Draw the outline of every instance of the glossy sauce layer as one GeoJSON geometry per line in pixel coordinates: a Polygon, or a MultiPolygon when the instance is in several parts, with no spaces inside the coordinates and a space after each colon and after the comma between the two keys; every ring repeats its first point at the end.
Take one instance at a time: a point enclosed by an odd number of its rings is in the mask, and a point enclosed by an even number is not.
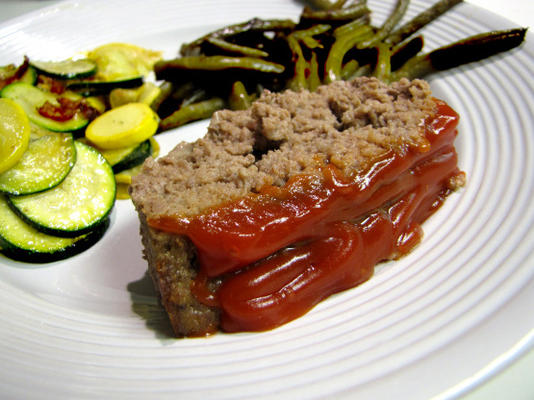
{"type": "Polygon", "coordinates": [[[192,289],[200,302],[221,308],[221,328],[226,331],[253,331],[271,329],[304,314],[318,302],[332,294],[357,285],[369,279],[377,262],[404,254],[419,242],[422,233],[420,225],[441,203],[448,192],[448,180],[458,173],[456,153],[453,146],[458,118],[457,114],[443,102],[437,101],[438,111],[434,117],[425,122],[426,137],[430,145],[423,148],[406,148],[403,152],[390,153],[376,162],[369,171],[356,177],[346,177],[330,165],[323,168],[322,176],[305,175],[295,176],[283,187],[266,187],[260,193],[242,198],[193,217],[163,216],[148,221],[150,226],[173,233],[187,235],[197,247],[200,272],[198,281],[192,289]],[[201,282],[206,279],[224,275],[224,282],[216,294],[206,292],[201,282]]]}

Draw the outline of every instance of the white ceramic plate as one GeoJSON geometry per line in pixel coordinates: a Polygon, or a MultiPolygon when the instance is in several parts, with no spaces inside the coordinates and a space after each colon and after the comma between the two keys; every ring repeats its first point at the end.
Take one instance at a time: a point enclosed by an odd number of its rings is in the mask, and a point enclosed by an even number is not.
{"type": "MultiPolygon", "coordinates": [[[[430,82],[437,96],[446,99],[461,115],[460,134],[457,143],[461,168],[468,174],[467,188],[451,196],[443,207],[424,225],[425,239],[415,251],[398,262],[381,264],[370,282],[324,301],[307,315],[272,332],[248,334],[218,335],[205,339],[173,340],[145,273],[146,265],[142,259],[137,220],[130,202],[118,202],[110,229],[103,239],[87,252],[66,261],[43,265],[28,265],[0,258],[0,391],[3,398],[174,398],[187,399],[356,397],[376,399],[454,397],[476,386],[532,346],[534,286],[534,205],[534,120],[532,115],[534,48],[531,35],[523,48],[453,72],[434,76],[430,82]]],[[[110,41],[126,41],[164,51],[167,58],[176,54],[180,44],[222,25],[239,22],[255,16],[297,19],[302,4],[287,0],[252,2],[244,0],[149,1],[110,0],[86,2],[66,1],[0,25],[0,65],[20,61],[24,54],[41,59],[61,59],[110,41]]],[[[428,49],[472,34],[514,26],[508,21],[464,3],[424,30],[428,49]]],[[[191,140],[201,135],[207,123],[200,122],[157,137],[165,152],[181,139],[191,140]]],[[[369,1],[376,22],[380,22],[392,7],[393,1],[369,1]]],[[[429,1],[413,0],[407,18],[428,7],[429,1]]]]}

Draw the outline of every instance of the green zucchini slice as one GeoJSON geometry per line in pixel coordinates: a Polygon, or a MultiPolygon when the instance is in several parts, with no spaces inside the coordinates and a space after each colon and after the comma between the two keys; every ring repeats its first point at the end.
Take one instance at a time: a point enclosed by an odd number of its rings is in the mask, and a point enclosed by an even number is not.
{"type": "MultiPolygon", "coordinates": [[[[136,175],[141,171],[143,163],[139,163],[139,164],[129,168],[121,171],[115,174],[115,178],[117,186],[117,199],[122,200],[130,198],[129,193],[129,187],[132,181],[132,177],[136,175]]],[[[150,155],[153,159],[158,157],[160,148],[158,143],[152,136],[149,140],[151,145],[151,153],[150,155]]]]}
{"type": "Polygon", "coordinates": [[[57,79],[61,79],[65,80],[70,79],[79,79],[88,77],[94,75],[97,69],[97,65],[94,61],[87,59],[79,59],[75,60],[69,59],[70,60],[54,61],[30,61],[30,64],[40,73],[57,79]]]}
{"type": "Polygon", "coordinates": [[[74,166],[71,171],[61,183],[52,189],[39,193],[22,196],[8,196],[8,202],[14,211],[24,220],[40,231],[51,235],[65,237],[75,237],[93,230],[97,225],[105,220],[111,211],[115,202],[116,186],[114,175],[111,166],[97,150],[76,140],[75,142],[77,158],[74,166]]]}
{"type": "Polygon", "coordinates": [[[85,127],[90,122],[82,113],[78,112],[71,118],[64,121],[60,121],[46,117],[40,114],[38,109],[47,101],[54,105],[59,106],[58,97],[64,97],[70,100],[77,101],[83,99],[80,95],[73,92],[65,92],[60,95],[42,90],[30,84],[22,82],[16,82],[4,87],[0,93],[1,97],[9,98],[21,105],[27,114],[30,121],[48,130],[59,132],[71,132],[79,130],[85,127]]]}
{"type": "Polygon", "coordinates": [[[143,84],[144,80],[142,76],[129,78],[113,81],[82,80],[73,82],[67,85],[68,89],[81,94],[86,97],[88,96],[105,95],[110,93],[113,89],[122,88],[135,88],[139,87],[143,84]]]}
{"type": "Polygon", "coordinates": [[[35,69],[32,67],[30,65],[22,76],[19,81],[25,83],[32,85],[35,85],[37,81],[37,73],[35,69]]]}
{"type": "Polygon", "coordinates": [[[63,133],[52,133],[38,139],[30,141],[29,145],[22,157],[12,168],[0,174],[0,191],[6,193],[13,195],[22,195],[40,192],[51,188],[59,184],[69,173],[75,164],[76,158],[76,151],[73,138],[71,134],[63,133]]]}
{"type": "Polygon", "coordinates": [[[152,146],[150,138],[139,144],[124,148],[108,150],[99,150],[110,164],[115,174],[139,165],[148,157],[152,154],[152,146]]]}
{"type": "Polygon", "coordinates": [[[18,79],[13,77],[17,71],[17,67],[12,64],[4,66],[0,66],[0,81],[5,81],[9,79],[10,83],[17,82],[22,82],[27,83],[33,85],[37,82],[37,73],[35,69],[29,65],[24,72],[18,79]]]}
{"type": "Polygon", "coordinates": [[[40,126],[35,124],[35,123],[30,122],[31,131],[30,134],[30,141],[38,139],[42,137],[54,134],[69,134],[69,132],[57,132],[51,131],[40,126]]]}
{"type": "Polygon", "coordinates": [[[105,233],[109,225],[109,218],[99,225],[92,232],[73,238],[65,238],[48,235],[39,231],[19,218],[10,208],[4,195],[0,195],[0,253],[14,260],[33,263],[42,263],[55,261],[67,258],[79,253],[87,249],[97,242],[105,233]]]}

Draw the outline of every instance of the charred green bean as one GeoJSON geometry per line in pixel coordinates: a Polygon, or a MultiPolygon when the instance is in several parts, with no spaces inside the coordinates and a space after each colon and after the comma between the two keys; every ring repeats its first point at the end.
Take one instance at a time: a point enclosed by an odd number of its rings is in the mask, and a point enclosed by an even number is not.
{"type": "Polygon", "coordinates": [[[314,8],[320,10],[329,10],[342,8],[346,2],[346,0],[338,0],[333,2],[329,0],[309,0],[310,5],[314,8]]]}
{"type": "Polygon", "coordinates": [[[394,28],[398,22],[402,19],[407,9],[409,4],[409,0],[397,0],[396,6],[393,11],[378,30],[374,36],[360,43],[358,46],[360,49],[374,46],[384,39],[394,28]]]}
{"type": "Polygon", "coordinates": [[[391,51],[390,46],[384,43],[377,44],[377,61],[373,72],[373,76],[383,81],[389,81],[390,77],[391,69],[391,51]]]}
{"type": "Polygon", "coordinates": [[[337,38],[331,48],[325,64],[325,82],[329,83],[330,82],[341,79],[343,60],[348,50],[349,50],[373,34],[372,26],[367,25],[363,25],[349,34],[337,38]]]}
{"type": "Polygon", "coordinates": [[[162,131],[178,127],[187,123],[211,117],[214,112],[225,107],[225,102],[220,98],[216,97],[211,99],[187,105],[181,107],[170,115],[160,121],[159,128],[162,131]]]}
{"type": "Polygon", "coordinates": [[[454,6],[463,1],[464,0],[440,0],[434,5],[422,12],[402,26],[390,33],[390,34],[385,40],[385,42],[394,45],[398,44],[416,32],[423,27],[436,19],[454,6]]]}
{"type": "Polygon", "coordinates": [[[408,62],[393,75],[397,79],[404,77],[410,78],[423,77],[434,72],[446,70],[453,68],[472,62],[481,60],[502,52],[510,50],[518,46],[523,42],[527,29],[525,28],[514,29],[489,32],[475,35],[439,48],[427,53],[413,58],[408,62]]]}
{"type": "Polygon", "coordinates": [[[230,43],[223,39],[215,37],[209,37],[205,41],[217,47],[221,50],[234,54],[245,56],[263,58],[268,57],[270,54],[262,50],[246,46],[239,45],[234,43],[230,43]]]}
{"type": "Polygon", "coordinates": [[[186,43],[181,46],[180,53],[182,56],[197,55],[201,52],[201,46],[203,42],[210,38],[226,38],[240,34],[257,31],[261,31],[265,32],[270,31],[274,32],[279,31],[290,31],[294,29],[296,25],[294,21],[287,19],[270,19],[266,20],[258,18],[254,18],[245,22],[227,26],[215,31],[209,33],[189,43],[186,43]]]}
{"type": "Polygon", "coordinates": [[[161,83],[160,88],[160,92],[156,99],[150,105],[153,110],[157,112],[161,104],[172,94],[174,87],[174,85],[169,81],[165,81],[161,83]]]}
{"type": "Polygon", "coordinates": [[[261,72],[278,74],[282,73],[285,69],[283,65],[273,62],[253,57],[208,56],[199,55],[201,56],[191,56],[181,57],[170,60],[159,61],[153,66],[157,77],[165,79],[175,72],[186,70],[214,71],[230,69],[238,69],[253,70],[261,72]]]}
{"type": "Polygon", "coordinates": [[[301,20],[321,22],[344,21],[348,21],[370,14],[370,10],[367,6],[365,2],[361,2],[346,8],[335,8],[323,10],[314,10],[308,7],[304,8],[301,15],[301,20]]]}
{"type": "Polygon", "coordinates": [[[231,109],[236,110],[241,110],[246,109],[250,106],[251,102],[251,98],[248,93],[244,85],[241,81],[237,81],[232,85],[232,89],[229,98],[229,105],[231,109]]]}
{"type": "MultiPolygon", "coordinates": [[[[301,44],[312,50],[322,46],[320,42],[313,37],[323,33],[330,29],[330,25],[319,24],[304,30],[298,30],[287,36],[287,41],[293,55],[294,73],[293,77],[288,82],[287,87],[294,90],[309,88],[309,74],[312,73],[312,68],[319,68],[314,65],[311,65],[305,58],[301,44]]],[[[313,71],[314,74],[318,74],[318,72],[313,71]]],[[[316,78],[312,77],[312,82],[316,78]]],[[[316,87],[315,83],[312,84],[316,87]]],[[[315,58],[315,64],[317,61],[315,58]]]]}
{"type": "Polygon", "coordinates": [[[424,40],[422,35],[413,38],[404,42],[402,42],[402,46],[396,46],[391,49],[391,70],[394,71],[398,69],[408,61],[414,57],[422,50],[424,45],[424,40]]]}

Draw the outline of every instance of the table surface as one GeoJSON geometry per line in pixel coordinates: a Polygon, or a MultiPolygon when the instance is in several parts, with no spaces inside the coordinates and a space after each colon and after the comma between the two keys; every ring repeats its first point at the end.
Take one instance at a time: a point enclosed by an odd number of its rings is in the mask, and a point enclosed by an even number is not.
{"type": "MultiPolygon", "coordinates": [[[[465,400],[503,399],[526,400],[534,399],[534,384],[530,378],[534,369],[534,349],[520,357],[507,368],[490,379],[465,397],[465,400]]],[[[534,0],[464,0],[470,3],[489,10],[522,26],[534,27],[534,0]]],[[[28,12],[56,3],[56,0],[0,0],[0,23],[28,12]]]]}

